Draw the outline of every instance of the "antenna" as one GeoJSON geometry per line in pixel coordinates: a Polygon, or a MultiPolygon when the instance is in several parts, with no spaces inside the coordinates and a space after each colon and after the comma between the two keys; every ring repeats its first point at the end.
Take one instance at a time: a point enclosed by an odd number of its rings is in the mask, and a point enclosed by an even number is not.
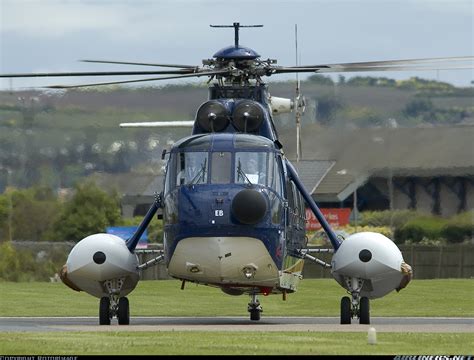
{"type": "MultiPolygon", "coordinates": [[[[298,43],[297,38],[298,40],[297,28],[297,24],[295,24],[295,65],[298,66],[299,66],[298,51],[298,43]]],[[[299,81],[298,72],[296,72],[297,88],[299,87],[299,81]]]]}
{"type": "MultiPolygon", "coordinates": [[[[296,72],[296,84],[295,108],[296,135],[296,161],[298,165],[300,159],[302,155],[301,132],[301,116],[304,111],[305,102],[304,97],[301,96],[300,89],[300,82],[298,72],[296,72]]],[[[295,24],[295,56],[296,66],[299,66],[298,43],[297,24],[295,24]]]]}
{"type": "Polygon", "coordinates": [[[238,48],[239,46],[239,30],[240,28],[257,27],[263,27],[263,25],[240,25],[240,23],[238,22],[234,22],[233,25],[210,25],[210,27],[217,28],[234,28],[235,36],[235,47],[238,48]]]}

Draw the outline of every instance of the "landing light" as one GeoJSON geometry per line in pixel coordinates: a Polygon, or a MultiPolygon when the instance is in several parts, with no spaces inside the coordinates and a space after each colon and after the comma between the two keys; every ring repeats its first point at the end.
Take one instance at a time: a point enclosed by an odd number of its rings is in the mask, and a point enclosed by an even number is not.
{"type": "Polygon", "coordinates": [[[246,279],[250,279],[254,277],[256,273],[257,269],[257,268],[255,265],[251,264],[250,265],[246,265],[242,270],[243,273],[246,278],[246,279]]]}
{"type": "Polygon", "coordinates": [[[189,271],[192,273],[196,273],[200,272],[200,270],[198,266],[193,266],[189,268],[189,271]]]}
{"type": "Polygon", "coordinates": [[[199,273],[202,271],[199,265],[197,264],[190,263],[186,263],[186,265],[187,271],[194,274],[199,273]]]}

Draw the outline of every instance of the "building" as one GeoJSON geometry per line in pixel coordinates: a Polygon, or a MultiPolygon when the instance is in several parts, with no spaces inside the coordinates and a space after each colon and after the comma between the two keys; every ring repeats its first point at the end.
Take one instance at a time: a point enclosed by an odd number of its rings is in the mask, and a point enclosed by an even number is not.
{"type": "MultiPolygon", "coordinates": [[[[411,209],[447,216],[474,208],[474,127],[466,126],[457,127],[403,128],[341,129],[334,128],[313,130],[303,130],[303,160],[296,165],[304,183],[320,207],[353,207],[355,198],[358,210],[411,209]]],[[[291,159],[293,154],[291,146],[285,149],[291,159]]]]}
{"type": "Polygon", "coordinates": [[[155,198],[155,194],[161,192],[163,187],[163,176],[152,174],[137,174],[131,173],[115,174],[97,173],[90,176],[90,180],[94,181],[100,188],[109,191],[116,191],[119,195],[121,199],[121,206],[122,216],[128,218],[136,216],[144,216],[152,204],[155,198]]]}

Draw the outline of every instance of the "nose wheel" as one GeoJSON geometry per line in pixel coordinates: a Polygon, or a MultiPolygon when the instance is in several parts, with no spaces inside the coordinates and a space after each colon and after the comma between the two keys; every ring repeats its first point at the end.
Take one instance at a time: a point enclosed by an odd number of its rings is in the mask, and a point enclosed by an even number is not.
{"type": "Polygon", "coordinates": [[[128,325],[130,321],[129,302],[127,297],[119,297],[120,292],[124,282],[123,279],[106,280],[103,285],[109,296],[105,296],[100,299],[99,308],[99,325],[111,325],[111,318],[117,317],[119,325],[128,325]]]}
{"type": "Polygon", "coordinates": [[[119,298],[118,301],[112,297],[101,297],[99,305],[99,325],[111,325],[111,318],[117,317],[119,325],[129,325],[130,321],[129,304],[128,298],[124,297],[119,298]]]}
{"type": "Polygon", "coordinates": [[[351,302],[350,298],[346,296],[341,299],[340,319],[340,323],[343,324],[351,324],[352,312],[351,306],[351,302]]]}
{"type": "Polygon", "coordinates": [[[248,305],[248,311],[250,314],[250,320],[255,321],[256,321],[260,320],[261,314],[263,310],[257,297],[257,294],[252,294],[251,296],[251,300],[248,305]]]}
{"type": "Polygon", "coordinates": [[[351,324],[351,319],[357,317],[360,324],[370,324],[370,303],[368,297],[360,297],[360,292],[362,288],[363,283],[363,279],[357,279],[353,278],[351,279],[347,279],[346,282],[351,294],[351,298],[346,296],[341,299],[340,314],[340,324],[351,324]]]}
{"type": "Polygon", "coordinates": [[[124,297],[122,297],[119,299],[117,315],[119,325],[129,325],[130,321],[129,304],[128,298],[124,297]]]}
{"type": "Polygon", "coordinates": [[[362,297],[361,299],[360,297],[359,310],[359,320],[360,324],[370,324],[370,306],[369,299],[366,297],[362,297]]]}
{"type": "Polygon", "coordinates": [[[111,321],[110,301],[110,297],[103,297],[100,299],[99,310],[99,324],[102,325],[110,325],[111,321]]]}

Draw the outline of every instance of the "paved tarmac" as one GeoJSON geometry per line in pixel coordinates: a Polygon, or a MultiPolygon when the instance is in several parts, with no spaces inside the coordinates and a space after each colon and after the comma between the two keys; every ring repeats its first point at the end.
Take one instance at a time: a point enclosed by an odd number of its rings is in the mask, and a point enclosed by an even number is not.
{"type": "Polygon", "coordinates": [[[196,331],[295,331],[367,332],[369,327],[373,327],[379,332],[455,332],[474,333],[474,318],[418,317],[373,317],[370,325],[359,325],[357,319],[353,319],[353,324],[347,325],[339,325],[339,317],[265,317],[263,313],[260,321],[250,321],[248,317],[131,317],[130,325],[126,326],[117,324],[117,320],[113,318],[111,326],[98,326],[98,317],[0,317],[0,332],[32,331],[36,332],[63,331],[196,331]]]}

